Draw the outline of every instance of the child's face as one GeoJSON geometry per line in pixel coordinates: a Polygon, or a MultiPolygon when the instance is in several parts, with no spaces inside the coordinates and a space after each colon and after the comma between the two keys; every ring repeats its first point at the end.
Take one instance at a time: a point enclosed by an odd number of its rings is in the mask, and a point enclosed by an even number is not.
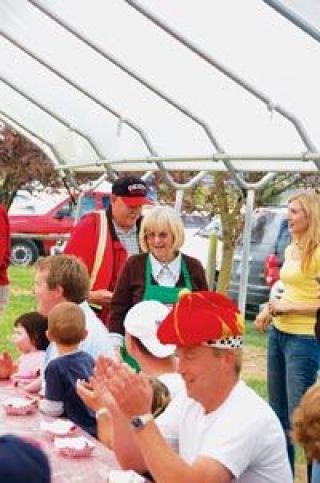
{"type": "Polygon", "coordinates": [[[25,328],[20,325],[18,325],[18,326],[14,328],[12,339],[13,342],[19,350],[23,353],[27,353],[35,349],[25,328]]]}

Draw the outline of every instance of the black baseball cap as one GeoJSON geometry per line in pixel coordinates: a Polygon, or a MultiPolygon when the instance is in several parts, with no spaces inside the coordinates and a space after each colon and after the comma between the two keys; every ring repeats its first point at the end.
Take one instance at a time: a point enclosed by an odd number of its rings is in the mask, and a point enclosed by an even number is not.
{"type": "Polygon", "coordinates": [[[118,179],[113,183],[112,188],[112,193],[113,195],[121,197],[128,207],[134,207],[143,205],[148,204],[152,204],[152,201],[147,198],[147,187],[145,183],[141,178],[132,176],[133,177],[123,177],[118,179]]]}

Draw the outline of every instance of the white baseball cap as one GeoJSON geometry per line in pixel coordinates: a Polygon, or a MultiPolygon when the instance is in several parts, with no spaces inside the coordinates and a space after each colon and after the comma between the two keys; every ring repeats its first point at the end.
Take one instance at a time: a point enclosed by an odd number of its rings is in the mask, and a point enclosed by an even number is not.
{"type": "Polygon", "coordinates": [[[168,314],[170,310],[167,306],[157,301],[143,301],[133,306],[128,312],[125,318],[124,323],[125,330],[131,335],[140,340],[141,342],[148,350],[152,354],[156,357],[163,358],[173,355],[177,346],[173,345],[162,344],[157,337],[157,330],[163,320],[168,314]]]}

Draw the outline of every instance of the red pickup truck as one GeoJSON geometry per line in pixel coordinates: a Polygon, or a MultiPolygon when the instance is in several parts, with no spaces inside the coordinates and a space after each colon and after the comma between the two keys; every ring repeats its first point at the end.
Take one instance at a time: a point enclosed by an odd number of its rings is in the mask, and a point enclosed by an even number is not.
{"type": "Polygon", "coordinates": [[[70,195],[66,195],[55,202],[51,202],[50,207],[44,201],[29,205],[25,210],[10,210],[9,214],[9,218],[11,230],[11,263],[15,265],[30,265],[34,263],[39,256],[50,254],[51,247],[56,244],[57,240],[65,239],[69,237],[76,223],[84,214],[94,210],[105,209],[108,207],[110,200],[110,193],[94,191],[87,191],[73,200],[70,195]]]}

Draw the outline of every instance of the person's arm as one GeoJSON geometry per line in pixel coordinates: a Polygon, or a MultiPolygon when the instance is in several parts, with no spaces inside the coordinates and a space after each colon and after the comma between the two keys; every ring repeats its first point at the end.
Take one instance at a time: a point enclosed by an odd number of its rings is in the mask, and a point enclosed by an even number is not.
{"type": "Polygon", "coordinates": [[[269,304],[267,303],[256,317],[254,324],[258,332],[265,332],[272,319],[271,312],[270,314],[269,304]]]}
{"type": "Polygon", "coordinates": [[[2,268],[6,267],[8,262],[7,257],[8,252],[9,236],[9,224],[7,212],[3,206],[0,206],[0,268],[2,268]]]}
{"type": "Polygon", "coordinates": [[[96,213],[90,213],[81,218],[75,227],[70,238],[67,243],[64,249],[64,254],[73,255],[77,256],[82,259],[87,267],[90,275],[92,270],[94,261],[98,235],[96,217],[96,213]]]}
{"type": "Polygon", "coordinates": [[[57,417],[61,416],[64,412],[64,406],[63,402],[59,401],[51,401],[47,399],[40,399],[38,405],[39,403],[39,409],[42,413],[52,417],[57,417]]]}
{"type": "Polygon", "coordinates": [[[194,275],[192,269],[190,274],[191,278],[191,279],[194,283],[196,290],[200,291],[204,291],[208,290],[208,284],[205,271],[201,263],[201,262],[196,259],[195,260],[195,266],[194,275]]]}
{"type": "Polygon", "coordinates": [[[137,415],[150,414],[152,401],[152,388],[147,377],[142,374],[136,374],[124,365],[113,365],[112,370],[107,373],[109,389],[123,414],[123,418],[113,418],[113,448],[121,465],[142,473],[146,469],[150,472],[157,483],[166,483],[171,480],[177,483],[193,483],[197,481],[204,483],[229,483],[234,478],[230,471],[217,461],[208,457],[200,457],[191,465],[187,463],[169,446],[152,420],[142,428],[136,430],[130,429],[135,439],[130,445],[123,437],[132,418],[137,415]],[[132,446],[135,441],[136,447],[132,446]]]}
{"type": "Polygon", "coordinates": [[[23,389],[27,392],[32,393],[38,393],[40,390],[41,386],[41,382],[42,378],[40,374],[39,376],[30,382],[26,384],[23,385],[23,389]]]}
{"type": "Polygon", "coordinates": [[[109,329],[110,332],[116,332],[124,336],[124,331],[123,322],[126,314],[133,304],[132,297],[132,286],[134,278],[133,272],[132,262],[129,258],[124,267],[117,281],[111,302],[110,308],[109,329]]]}
{"type": "Polygon", "coordinates": [[[88,294],[88,300],[90,304],[94,304],[99,306],[111,303],[112,295],[113,297],[113,292],[110,291],[106,289],[100,289],[98,290],[90,290],[88,294]]]}
{"type": "Polygon", "coordinates": [[[55,417],[61,416],[64,412],[64,389],[62,385],[62,375],[59,369],[59,359],[55,359],[50,362],[45,370],[45,398],[39,401],[39,408],[41,412],[50,416],[55,417]]]}
{"type": "Polygon", "coordinates": [[[320,300],[311,302],[288,301],[283,299],[273,299],[269,304],[270,310],[276,314],[291,314],[310,315],[314,315],[320,307],[320,300]]]}
{"type": "Polygon", "coordinates": [[[231,472],[218,461],[208,457],[200,457],[191,465],[185,462],[166,442],[163,438],[155,422],[151,421],[141,430],[135,433],[135,438],[142,454],[146,465],[149,471],[157,483],[166,483],[170,481],[177,483],[192,483],[196,482],[207,483],[230,483],[234,478],[231,472]]]}
{"type": "MultiPolygon", "coordinates": [[[[92,383],[82,380],[77,380],[76,389],[78,395],[86,405],[92,410],[96,412],[97,426],[97,437],[99,441],[110,449],[112,449],[112,422],[110,412],[107,408],[112,402],[108,400],[106,399],[108,396],[112,397],[107,390],[103,390],[102,392],[95,390],[92,383]]],[[[115,401],[112,403],[116,404],[115,401]]]]}

